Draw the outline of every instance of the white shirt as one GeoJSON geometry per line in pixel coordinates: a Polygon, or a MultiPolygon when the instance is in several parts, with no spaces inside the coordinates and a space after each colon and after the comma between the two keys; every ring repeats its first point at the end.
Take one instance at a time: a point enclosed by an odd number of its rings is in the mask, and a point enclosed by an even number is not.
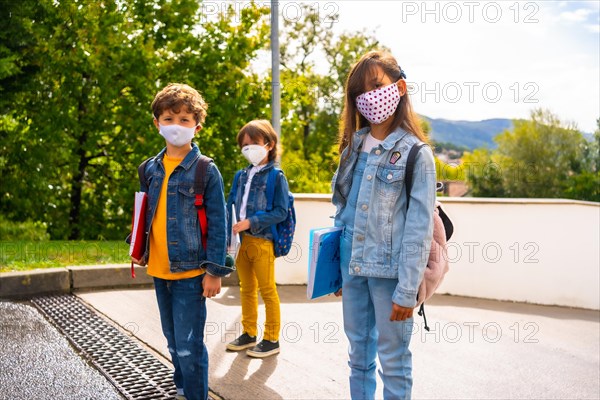
{"type": "Polygon", "coordinates": [[[368,153],[372,150],[372,148],[376,147],[383,142],[383,140],[379,140],[374,138],[371,134],[370,132],[369,132],[366,137],[363,144],[362,151],[368,153]]]}
{"type": "Polygon", "coordinates": [[[242,199],[242,203],[240,209],[240,221],[246,220],[246,210],[248,198],[252,180],[254,175],[268,164],[264,164],[262,165],[254,166],[249,170],[248,174],[248,178],[244,189],[244,193],[242,199]]]}

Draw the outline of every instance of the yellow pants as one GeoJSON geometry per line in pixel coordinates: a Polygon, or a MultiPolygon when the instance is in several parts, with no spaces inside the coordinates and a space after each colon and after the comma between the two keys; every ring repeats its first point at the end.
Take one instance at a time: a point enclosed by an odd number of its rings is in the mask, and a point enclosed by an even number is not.
{"type": "Polygon", "coordinates": [[[258,292],[259,290],[265,306],[266,318],[264,335],[263,339],[278,342],[280,326],[280,302],[275,282],[274,265],[275,258],[272,241],[243,234],[242,241],[236,261],[237,270],[240,281],[240,288],[242,311],[242,324],[244,332],[251,336],[257,336],[258,302],[258,292]]]}

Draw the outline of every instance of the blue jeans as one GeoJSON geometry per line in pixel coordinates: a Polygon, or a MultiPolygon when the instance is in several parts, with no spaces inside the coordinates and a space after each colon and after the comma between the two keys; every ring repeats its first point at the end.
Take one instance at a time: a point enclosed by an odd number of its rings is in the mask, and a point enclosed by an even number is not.
{"type": "Polygon", "coordinates": [[[206,300],[202,295],[202,282],[204,274],[193,278],[177,280],[167,280],[154,278],[155,289],[161,320],[162,329],[167,341],[168,347],[174,367],[174,382],[177,388],[183,390],[187,400],[206,400],[208,396],[208,354],[204,341],[204,330],[206,319],[206,300]]]}
{"type": "Polygon", "coordinates": [[[384,385],[384,399],[410,399],[412,386],[412,357],[409,348],[413,325],[413,318],[401,322],[389,320],[392,308],[392,297],[396,288],[397,280],[350,275],[348,271],[352,242],[352,234],[345,231],[341,238],[341,266],[343,282],[343,305],[344,329],[349,342],[350,389],[352,400],[375,398],[376,380],[375,370],[377,353],[381,366],[380,375],[384,385]]]}

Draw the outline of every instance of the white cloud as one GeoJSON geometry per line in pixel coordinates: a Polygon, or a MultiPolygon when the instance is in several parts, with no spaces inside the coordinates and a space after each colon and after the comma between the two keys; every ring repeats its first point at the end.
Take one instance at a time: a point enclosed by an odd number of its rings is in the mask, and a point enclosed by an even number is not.
{"type": "Polygon", "coordinates": [[[566,21],[573,22],[581,22],[586,21],[588,16],[592,14],[595,11],[591,9],[587,9],[581,8],[574,11],[569,11],[560,13],[560,18],[566,21]]]}
{"type": "Polygon", "coordinates": [[[596,33],[600,33],[600,25],[598,24],[586,24],[585,27],[589,32],[596,33]]]}
{"type": "MultiPolygon", "coordinates": [[[[599,50],[597,35],[591,37],[588,29],[573,29],[572,23],[555,24],[557,16],[566,9],[559,10],[551,2],[519,3],[518,14],[513,2],[482,2],[478,8],[463,9],[463,19],[453,24],[444,19],[443,6],[439,10],[439,24],[434,21],[435,15],[425,13],[422,9],[414,15],[402,17],[402,6],[393,7],[391,2],[375,2],[380,12],[371,15],[362,7],[360,13],[364,21],[374,20],[381,26],[376,35],[408,69],[409,78],[420,83],[422,91],[413,95],[416,111],[432,117],[471,120],[490,118],[526,118],[533,108],[541,107],[553,110],[562,119],[574,119],[582,130],[593,131],[600,111],[599,50]],[[484,8],[491,3],[501,6],[484,8]],[[404,17],[405,23],[398,23],[404,17]],[[472,11],[470,21],[468,11],[472,11]]],[[[590,18],[591,12],[576,11],[590,8],[579,3],[574,15],[590,18]]]]}
{"type": "Polygon", "coordinates": [[[414,82],[417,90],[412,96],[416,112],[435,118],[478,120],[490,118],[527,118],[531,109],[541,107],[550,109],[562,119],[576,121],[581,130],[594,131],[600,108],[600,77],[598,26],[593,23],[597,13],[598,2],[559,3],[555,2],[454,2],[390,1],[369,1],[369,7],[358,1],[338,1],[334,2],[319,2],[324,17],[331,11],[324,5],[335,6],[340,18],[333,28],[337,32],[375,31],[375,35],[383,45],[389,47],[407,73],[409,81],[414,82]],[[571,19],[585,16],[588,23],[572,24],[571,19]],[[460,19],[458,15],[456,5],[460,7],[460,19]]]}

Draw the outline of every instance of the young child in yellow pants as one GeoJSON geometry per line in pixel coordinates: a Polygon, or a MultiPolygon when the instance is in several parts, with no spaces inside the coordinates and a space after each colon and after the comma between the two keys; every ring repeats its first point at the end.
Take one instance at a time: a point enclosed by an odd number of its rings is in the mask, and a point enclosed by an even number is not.
{"type": "MultiPolygon", "coordinates": [[[[280,303],[275,281],[273,239],[270,227],[286,219],[288,210],[288,183],[283,173],[278,173],[275,186],[272,210],[266,211],[267,204],[266,193],[267,178],[273,168],[277,153],[277,136],[271,124],[265,120],[254,120],[245,125],[237,134],[237,142],[250,165],[237,173],[234,184],[228,198],[227,212],[231,213],[233,203],[238,222],[227,232],[241,233],[241,246],[238,252],[236,263],[240,284],[243,334],[227,345],[227,350],[238,351],[246,349],[249,356],[263,358],[279,353],[280,303]],[[257,345],[258,327],[258,294],[259,290],[265,306],[266,318],[263,339],[257,345]]],[[[232,216],[229,214],[228,223],[230,228],[232,223],[232,216]]]]}

